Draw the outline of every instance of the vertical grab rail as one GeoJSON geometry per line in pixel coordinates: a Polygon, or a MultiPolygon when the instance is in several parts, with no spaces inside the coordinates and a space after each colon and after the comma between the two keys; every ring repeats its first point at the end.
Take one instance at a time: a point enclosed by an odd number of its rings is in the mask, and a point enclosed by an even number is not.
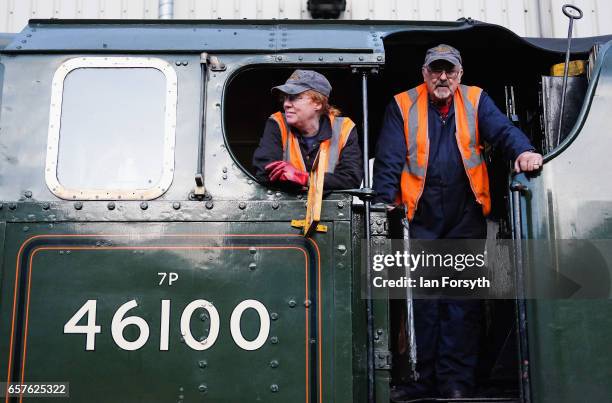
{"type": "Polygon", "coordinates": [[[524,269],[522,241],[522,222],[520,201],[521,193],[528,191],[528,187],[517,181],[513,181],[510,186],[512,194],[513,224],[514,229],[513,233],[514,249],[514,264],[516,276],[516,293],[519,347],[520,389],[520,394],[521,402],[526,403],[531,403],[530,385],[529,350],[526,324],[527,325],[524,283],[524,269]]]}
{"type": "MultiPolygon", "coordinates": [[[[370,221],[370,199],[364,198],[364,232],[366,243],[365,247],[366,269],[366,290],[367,338],[367,353],[368,403],[375,403],[374,359],[374,346],[373,344],[374,330],[371,273],[369,266],[371,259],[371,244],[370,221]]],[[[368,105],[367,72],[362,70],[362,96],[363,118],[363,152],[364,186],[365,189],[370,189],[369,158],[369,137],[368,114],[368,105]]]]}
{"type": "Polygon", "coordinates": [[[200,56],[201,73],[200,94],[199,123],[198,150],[196,173],[194,178],[195,180],[195,188],[193,194],[195,198],[200,198],[204,197],[205,193],[204,178],[203,174],[204,156],[203,151],[204,145],[205,127],[206,89],[206,85],[208,61],[208,54],[203,52],[200,56]]]}

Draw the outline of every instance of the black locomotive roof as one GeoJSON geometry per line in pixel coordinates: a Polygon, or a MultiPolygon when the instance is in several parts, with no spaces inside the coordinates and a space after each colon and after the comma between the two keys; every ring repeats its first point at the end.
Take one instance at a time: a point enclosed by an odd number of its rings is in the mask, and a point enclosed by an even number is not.
{"type": "MultiPolygon", "coordinates": [[[[408,35],[414,40],[420,32],[423,36],[447,35],[450,31],[471,37],[495,39],[497,46],[500,42],[526,44],[556,52],[564,51],[565,43],[563,39],[522,38],[503,27],[474,20],[467,18],[455,22],[423,21],[386,21],[270,20],[30,20],[28,24],[20,33],[0,38],[0,46],[4,45],[3,53],[35,53],[60,52],[65,53],[88,52],[105,53],[128,52],[209,52],[224,53],[248,52],[267,53],[310,51],[328,52],[332,51],[378,53],[384,53],[383,43],[402,41],[403,35],[408,35]]],[[[612,35],[602,37],[574,38],[572,50],[585,53],[595,42],[605,42],[612,39],[612,35]]]]}

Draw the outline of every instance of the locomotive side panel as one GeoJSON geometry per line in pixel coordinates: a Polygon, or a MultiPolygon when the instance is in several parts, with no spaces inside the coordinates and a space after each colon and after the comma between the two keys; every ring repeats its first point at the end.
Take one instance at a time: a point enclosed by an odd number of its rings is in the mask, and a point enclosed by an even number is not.
{"type": "MultiPolygon", "coordinates": [[[[206,398],[215,401],[328,401],[333,388],[333,377],[328,372],[335,354],[333,322],[334,279],[325,262],[331,261],[328,235],[311,242],[287,230],[287,223],[243,224],[182,224],[176,223],[154,224],[81,224],[67,223],[54,225],[30,223],[26,232],[21,224],[9,224],[4,263],[9,269],[2,284],[2,307],[9,315],[3,315],[3,367],[12,369],[3,375],[11,382],[69,381],[71,398],[77,401],[141,401],[206,398]]],[[[353,401],[348,392],[345,401],[353,401]]]]}

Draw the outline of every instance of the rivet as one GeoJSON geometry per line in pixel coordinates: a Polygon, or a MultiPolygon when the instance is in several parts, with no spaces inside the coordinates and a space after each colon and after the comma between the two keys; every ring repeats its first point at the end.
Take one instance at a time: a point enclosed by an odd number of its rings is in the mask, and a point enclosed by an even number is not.
{"type": "Polygon", "coordinates": [[[308,308],[311,304],[311,301],[309,300],[305,300],[304,302],[304,306],[308,308]]]}
{"type": "Polygon", "coordinates": [[[359,59],[359,61],[363,61],[364,60],[363,56],[360,56],[359,59]]]}
{"type": "Polygon", "coordinates": [[[203,393],[206,393],[207,391],[207,386],[205,384],[201,384],[198,386],[198,390],[203,393]]]}
{"type": "Polygon", "coordinates": [[[346,246],[342,244],[341,244],[337,246],[337,250],[343,254],[346,253],[346,246]]]}
{"type": "Polygon", "coordinates": [[[208,201],[205,203],[205,207],[210,210],[211,209],[215,206],[214,205],[212,201],[208,201]]]}
{"type": "Polygon", "coordinates": [[[188,61],[184,60],[182,63],[183,66],[187,66],[188,65],[188,61]]]}
{"type": "Polygon", "coordinates": [[[83,207],[83,203],[81,202],[75,202],[74,204],[74,208],[77,210],[81,210],[83,207]]]}
{"type": "Polygon", "coordinates": [[[3,208],[3,203],[0,203],[0,210],[4,209],[3,208]]]}
{"type": "Polygon", "coordinates": [[[274,321],[277,320],[279,316],[278,313],[273,312],[273,313],[270,314],[271,321],[272,320],[274,321]]]}
{"type": "Polygon", "coordinates": [[[176,62],[175,60],[175,65],[178,66],[182,65],[181,64],[181,61],[177,60],[176,62]]]}
{"type": "Polygon", "coordinates": [[[340,209],[342,209],[344,206],[344,202],[340,201],[337,203],[337,207],[340,209]]]}
{"type": "Polygon", "coordinates": [[[379,335],[375,335],[374,338],[375,341],[378,341],[380,339],[379,335]]]}
{"type": "Polygon", "coordinates": [[[228,177],[227,174],[223,174],[222,177],[222,179],[227,180],[228,177]]]}
{"type": "MultiPolygon", "coordinates": [[[[42,204],[43,211],[44,210],[48,210],[50,208],[50,204],[46,202],[42,204]]],[[[1,205],[0,208],[1,210],[1,205]]]]}
{"type": "Polygon", "coordinates": [[[244,202],[240,202],[239,204],[239,208],[242,210],[244,210],[246,207],[246,203],[244,202]]]}
{"type": "Polygon", "coordinates": [[[379,328],[378,330],[377,328],[377,333],[378,335],[382,335],[383,333],[383,329],[379,328]]]}
{"type": "Polygon", "coordinates": [[[339,61],[343,61],[343,57],[339,57],[339,61]]]}
{"type": "Polygon", "coordinates": [[[279,388],[278,385],[274,384],[273,383],[270,387],[271,392],[275,393],[278,392],[279,388]]]}
{"type": "Polygon", "coordinates": [[[278,344],[279,341],[277,336],[273,336],[270,338],[270,342],[273,344],[278,344]]]}
{"type": "Polygon", "coordinates": [[[323,61],[323,57],[319,57],[318,59],[319,61],[323,61]]]}
{"type": "Polygon", "coordinates": [[[273,368],[277,368],[279,366],[279,362],[276,360],[272,360],[270,363],[270,367],[273,368]]]}
{"type": "Polygon", "coordinates": [[[251,270],[255,270],[257,266],[256,263],[253,262],[249,264],[249,269],[251,270]]]}
{"type": "Polygon", "coordinates": [[[199,360],[198,362],[198,366],[201,368],[206,368],[207,366],[207,361],[205,360],[199,360]]]}
{"type": "Polygon", "coordinates": [[[18,46],[16,47],[18,50],[22,48],[21,46],[18,46]]]}
{"type": "Polygon", "coordinates": [[[267,193],[268,195],[272,195],[273,194],[272,190],[268,190],[267,193]]]}
{"type": "Polygon", "coordinates": [[[115,208],[116,207],[114,202],[109,202],[107,205],[108,210],[114,210],[115,208]]]}
{"type": "Polygon", "coordinates": [[[258,250],[254,247],[250,247],[249,249],[249,253],[251,254],[255,254],[257,251],[258,250]]]}
{"type": "Polygon", "coordinates": [[[247,184],[252,185],[253,182],[250,178],[248,181],[247,179],[247,184]]]}
{"type": "Polygon", "coordinates": [[[143,211],[144,210],[148,209],[148,203],[146,202],[142,202],[140,203],[140,207],[143,211]]]}
{"type": "Polygon", "coordinates": [[[378,61],[382,61],[383,60],[382,56],[378,56],[377,59],[378,61]]]}
{"type": "Polygon", "coordinates": [[[274,209],[278,209],[279,207],[279,203],[276,201],[275,200],[272,204],[272,208],[274,209]]]}
{"type": "Polygon", "coordinates": [[[290,308],[294,308],[296,305],[296,301],[292,299],[293,300],[289,300],[288,304],[290,308]]]}
{"type": "Polygon", "coordinates": [[[180,209],[181,205],[180,202],[174,202],[172,205],[173,209],[177,210],[180,209]]]}
{"type": "Polygon", "coordinates": [[[283,195],[279,192],[276,192],[275,196],[278,198],[279,198],[283,195]]]}
{"type": "Polygon", "coordinates": [[[282,56],[278,56],[277,59],[278,61],[282,61],[282,56]]]}
{"type": "Polygon", "coordinates": [[[9,203],[9,209],[11,210],[15,210],[17,207],[18,206],[14,203],[9,203]]]}
{"type": "Polygon", "coordinates": [[[223,167],[222,170],[223,173],[227,173],[228,170],[227,167],[223,167]]]}
{"type": "Polygon", "coordinates": [[[298,56],[298,60],[301,61],[303,60],[303,57],[302,56],[298,56]]]}
{"type": "Polygon", "coordinates": [[[25,190],[24,195],[27,198],[31,198],[32,196],[32,192],[30,191],[26,191],[25,190]]]}

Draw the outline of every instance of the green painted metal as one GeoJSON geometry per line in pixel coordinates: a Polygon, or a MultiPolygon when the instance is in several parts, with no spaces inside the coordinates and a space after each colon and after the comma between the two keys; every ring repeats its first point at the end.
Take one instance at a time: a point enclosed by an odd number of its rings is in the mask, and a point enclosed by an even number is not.
{"type": "MultiPolygon", "coordinates": [[[[0,116],[0,249],[2,253],[0,277],[0,381],[19,378],[24,367],[24,381],[71,381],[72,401],[163,401],[364,402],[367,395],[365,302],[361,295],[363,212],[353,210],[350,198],[335,194],[324,201],[322,219],[330,231],[315,234],[313,241],[304,240],[288,222],[305,216],[303,197],[260,186],[235,158],[225,136],[224,97],[230,82],[245,69],[255,66],[291,69],[298,65],[347,69],[351,66],[382,66],[385,62],[384,42],[413,31],[451,34],[467,30],[485,35],[501,28],[470,21],[451,23],[344,22],[330,23],[226,21],[183,22],[76,22],[34,21],[0,53],[3,80],[0,116]],[[174,177],[170,190],[143,208],[139,201],[115,200],[113,210],[103,201],[59,200],[49,192],[43,179],[52,77],[58,66],[71,57],[112,54],[160,57],[173,65],[179,80],[174,177]],[[230,335],[230,315],[240,302],[251,299],[261,302],[270,314],[270,333],[263,346],[253,351],[242,350],[230,335]],[[188,347],[180,328],[180,315],[191,300],[208,299],[219,312],[219,336],[213,346],[203,352],[188,347]],[[126,314],[142,317],[149,325],[150,337],[140,349],[128,352],[117,345],[111,331],[112,318],[119,307],[133,299],[138,305],[126,314]],[[89,300],[97,300],[96,351],[87,351],[85,334],[64,334],[64,324],[89,300]],[[197,156],[201,88],[206,88],[204,169],[207,198],[201,201],[190,199],[197,156]],[[202,84],[200,53],[216,52],[227,69],[210,73],[202,84]],[[160,351],[162,300],[171,300],[168,351],[160,351]],[[159,285],[160,273],[178,273],[178,280],[172,285],[159,285]]],[[[564,144],[547,158],[545,168],[538,176],[516,178],[529,188],[522,201],[525,236],[532,239],[611,239],[612,191],[605,176],[610,170],[609,106],[612,101],[612,52],[603,48],[579,123],[564,144]]],[[[606,401],[612,396],[608,336],[612,330],[612,304],[607,300],[529,302],[529,337],[531,372],[534,402],[606,401]]],[[[383,356],[389,351],[389,304],[384,300],[375,300],[375,350],[383,356]]],[[[375,372],[377,402],[388,402],[390,370],[382,364],[375,372]]],[[[252,341],[258,334],[260,319],[252,308],[245,311],[240,326],[244,338],[252,341]]],[[[199,309],[189,322],[195,337],[207,336],[211,317],[199,309]]],[[[123,333],[130,342],[140,335],[132,324],[123,333]]],[[[385,238],[384,226],[373,231],[375,240],[385,238]]],[[[505,30],[499,37],[521,40],[505,30]]],[[[384,212],[374,212],[384,221],[384,212]]],[[[535,277],[536,266],[527,275],[535,277]]]]}
{"type": "MultiPolygon", "coordinates": [[[[583,109],[573,130],[564,143],[557,150],[546,157],[544,168],[538,175],[529,177],[521,176],[516,178],[528,188],[521,201],[524,237],[537,240],[603,240],[612,238],[612,188],[608,176],[612,168],[609,151],[612,146],[610,110],[612,99],[612,52],[609,45],[602,49],[583,109]]],[[[533,300],[528,302],[528,330],[533,402],[609,402],[612,395],[612,363],[609,357],[609,341],[612,330],[612,301],[606,297],[598,299],[556,300],[533,300]]],[[[538,269],[542,270],[544,266],[536,266],[537,261],[528,268],[527,276],[530,281],[538,282],[538,269]]],[[[592,259],[599,255],[607,262],[607,268],[612,263],[609,251],[596,249],[592,259]]],[[[592,275],[587,261],[582,268],[585,276],[592,275]]]]}
{"type": "MultiPolygon", "coordinates": [[[[78,225],[72,224],[9,224],[3,264],[5,268],[2,292],[2,335],[11,335],[8,317],[14,324],[13,342],[2,336],[2,368],[7,366],[8,343],[12,344],[12,380],[20,376],[22,369],[26,381],[69,381],[73,401],[159,401],[176,400],[296,402],[303,401],[353,402],[350,373],[352,365],[350,239],[349,223],[337,230],[332,222],[326,222],[331,232],[317,235],[310,241],[287,229],[286,222],[254,223],[229,223],[169,223],[163,224],[113,223],[78,225]],[[239,302],[251,299],[262,302],[270,316],[270,332],[264,344],[253,352],[239,348],[230,331],[230,315],[239,302]],[[183,309],[197,298],[211,302],[219,314],[219,334],[216,342],[205,351],[195,351],[186,344],[184,332],[179,325],[183,309]],[[111,320],[121,305],[133,300],[139,305],[125,314],[140,316],[149,324],[150,336],[142,348],[128,352],[119,346],[111,332],[111,320]],[[96,324],[102,328],[95,338],[95,351],[86,351],[86,335],[63,333],[63,326],[87,300],[97,300],[96,324]],[[160,312],[162,299],[171,301],[168,351],[160,351],[161,325],[160,312]],[[162,272],[178,274],[174,284],[160,283],[162,272]],[[18,291],[15,315],[7,315],[12,309],[15,283],[18,291]],[[347,242],[346,249],[335,247],[334,233],[340,242],[347,242]]],[[[190,328],[195,338],[209,336],[211,315],[200,309],[191,317],[190,328]]],[[[260,321],[254,309],[244,312],[240,327],[246,341],[258,337],[260,321]]],[[[125,328],[123,334],[129,342],[138,339],[140,333],[134,325],[125,328]]],[[[85,326],[86,316],[78,323],[85,326]]]]}

